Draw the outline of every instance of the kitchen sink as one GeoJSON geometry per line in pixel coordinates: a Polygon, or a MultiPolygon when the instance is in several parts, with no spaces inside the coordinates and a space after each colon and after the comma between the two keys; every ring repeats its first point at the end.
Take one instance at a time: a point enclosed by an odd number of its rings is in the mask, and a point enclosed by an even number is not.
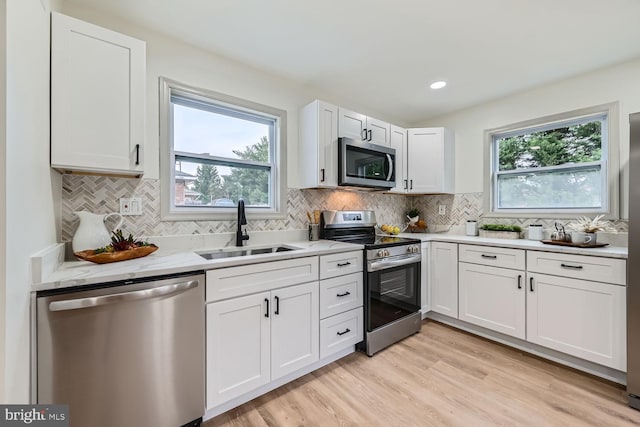
{"type": "Polygon", "coordinates": [[[296,247],[286,246],[279,245],[279,246],[262,247],[242,249],[238,248],[228,249],[221,249],[199,252],[195,252],[202,257],[209,260],[235,257],[239,257],[251,255],[267,254],[291,251],[301,249],[296,247]]]}

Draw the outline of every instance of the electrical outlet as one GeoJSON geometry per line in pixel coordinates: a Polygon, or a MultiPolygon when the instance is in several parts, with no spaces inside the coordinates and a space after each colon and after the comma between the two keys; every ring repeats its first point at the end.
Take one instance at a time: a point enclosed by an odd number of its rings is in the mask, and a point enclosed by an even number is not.
{"type": "Polygon", "coordinates": [[[120,206],[120,214],[124,216],[142,215],[142,198],[119,198],[120,206]]]}
{"type": "Polygon", "coordinates": [[[438,205],[438,214],[441,215],[446,215],[446,205],[438,205]]]}

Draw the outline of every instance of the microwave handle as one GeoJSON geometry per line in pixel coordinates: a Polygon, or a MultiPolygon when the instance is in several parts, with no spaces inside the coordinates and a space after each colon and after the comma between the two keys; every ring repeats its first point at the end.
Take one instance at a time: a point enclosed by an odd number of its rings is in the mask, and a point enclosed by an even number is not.
{"type": "Polygon", "coordinates": [[[386,154],[389,164],[389,173],[386,180],[389,181],[390,181],[393,174],[394,165],[393,164],[393,160],[390,154],[386,154]]]}

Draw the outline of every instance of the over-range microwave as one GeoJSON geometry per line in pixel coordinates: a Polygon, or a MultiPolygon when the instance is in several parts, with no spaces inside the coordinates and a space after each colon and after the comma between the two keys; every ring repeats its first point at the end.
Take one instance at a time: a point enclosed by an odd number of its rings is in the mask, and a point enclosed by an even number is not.
{"type": "Polygon", "coordinates": [[[388,147],[348,138],[339,138],[338,163],[338,184],[341,186],[348,186],[361,187],[373,189],[386,190],[395,187],[395,160],[396,154],[395,149],[388,147]]]}

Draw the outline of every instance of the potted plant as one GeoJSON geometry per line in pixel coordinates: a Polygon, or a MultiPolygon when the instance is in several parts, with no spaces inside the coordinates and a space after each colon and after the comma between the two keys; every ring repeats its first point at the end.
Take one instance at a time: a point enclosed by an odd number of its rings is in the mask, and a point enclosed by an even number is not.
{"type": "Polygon", "coordinates": [[[604,215],[599,215],[592,219],[585,216],[577,218],[575,222],[568,224],[567,228],[572,231],[572,242],[577,244],[596,245],[596,233],[600,231],[611,232],[616,231],[609,221],[602,219],[604,215]]]}
{"type": "Polygon", "coordinates": [[[411,224],[414,224],[418,222],[420,214],[420,211],[416,208],[411,208],[405,212],[405,214],[411,224]]]}
{"type": "Polygon", "coordinates": [[[416,208],[412,208],[404,212],[408,220],[407,229],[411,232],[424,232],[427,226],[425,221],[422,219],[420,219],[420,211],[416,208]]]}
{"type": "Polygon", "coordinates": [[[507,239],[519,239],[521,236],[521,227],[516,225],[494,224],[485,224],[480,226],[479,230],[480,237],[496,238],[507,239]]]}

